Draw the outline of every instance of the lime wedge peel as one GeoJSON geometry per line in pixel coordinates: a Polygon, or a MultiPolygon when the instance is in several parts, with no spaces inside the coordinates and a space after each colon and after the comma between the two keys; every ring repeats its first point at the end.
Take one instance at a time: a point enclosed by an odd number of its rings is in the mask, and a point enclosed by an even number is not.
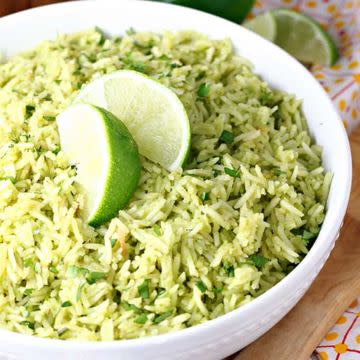
{"type": "Polygon", "coordinates": [[[111,112],[125,124],[138,146],[141,155],[161,165],[169,171],[173,171],[182,166],[186,160],[191,144],[191,134],[189,120],[183,105],[175,93],[157,81],[151,79],[145,75],[131,70],[121,70],[102,77],[85,86],[73,103],[85,102],[102,107],[111,112]]]}
{"type": "Polygon", "coordinates": [[[57,121],[62,150],[68,158],[70,163],[75,165],[77,169],[76,180],[80,187],[81,191],[85,196],[85,203],[83,211],[83,216],[88,223],[93,226],[99,226],[117,215],[118,211],[127,204],[137,187],[141,171],[141,164],[136,144],[124,124],[104,109],[85,104],[77,104],[67,109],[57,117],[57,121]]]}

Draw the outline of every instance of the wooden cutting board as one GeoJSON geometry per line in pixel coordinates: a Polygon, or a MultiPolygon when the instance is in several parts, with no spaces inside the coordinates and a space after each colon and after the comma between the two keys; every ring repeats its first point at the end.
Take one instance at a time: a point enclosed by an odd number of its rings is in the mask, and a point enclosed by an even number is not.
{"type": "MultiPolygon", "coordinates": [[[[353,158],[353,187],[349,207],[341,235],[330,258],[308,292],[298,304],[284,319],[268,332],[255,342],[229,359],[240,360],[308,360],[313,351],[336,321],[354,299],[360,295],[360,238],[356,237],[360,235],[360,128],[351,135],[351,143],[353,158]]],[[[56,0],[0,0],[0,16],[28,8],[62,1],[56,0]]]]}
{"type": "Polygon", "coordinates": [[[329,259],[309,290],[293,310],[274,327],[264,335],[231,359],[236,360],[308,360],[316,347],[353,300],[360,295],[360,127],[352,133],[350,138],[353,158],[353,184],[350,202],[341,234],[329,259]]]}

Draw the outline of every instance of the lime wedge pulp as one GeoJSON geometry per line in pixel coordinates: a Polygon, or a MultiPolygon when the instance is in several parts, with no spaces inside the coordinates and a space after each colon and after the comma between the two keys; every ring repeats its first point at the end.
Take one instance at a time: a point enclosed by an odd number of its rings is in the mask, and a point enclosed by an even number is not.
{"type": "Polygon", "coordinates": [[[76,104],[67,109],[57,117],[58,128],[60,136],[61,148],[71,163],[75,165],[77,169],[76,180],[85,196],[85,203],[82,215],[91,226],[98,226],[116,216],[119,210],[125,206],[137,188],[141,170],[141,164],[136,144],[124,124],[112,114],[101,108],[86,104],[76,104]]]}
{"type": "Polygon", "coordinates": [[[140,154],[161,165],[168,170],[172,171],[182,166],[186,159],[190,148],[191,136],[189,120],[183,105],[175,93],[160,83],[140,73],[129,70],[121,70],[102,77],[85,86],[75,100],[75,103],[84,102],[105,108],[123,121],[138,145],[140,154]]]}
{"type": "Polygon", "coordinates": [[[276,44],[285,50],[296,58],[301,62],[315,64],[331,66],[338,60],[338,52],[335,43],[331,37],[320,25],[317,21],[310,17],[292,10],[284,9],[277,9],[272,11],[276,20],[277,28],[277,35],[275,41],[276,44]]]}
{"type": "Polygon", "coordinates": [[[339,56],[334,42],[330,35],[325,31],[317,21],[312,18],[289,9],[276,9],[257,16],[251,20],[247,21],[244,25],[248,29],[253,31],[265,38],[275,43],[297,59],[302,62],[308,64],[316,64],[330,66],[336,62],[339,56]]]}
{"type": "Polygon", "coordinates": [[[265,13],[260,15],[244,23],[244,27],[258,34],[264,38],[272,42],[275,41],[277,31],[276,26],[276,22],[275,18],[271,12],[267,12],[265,13]]]}

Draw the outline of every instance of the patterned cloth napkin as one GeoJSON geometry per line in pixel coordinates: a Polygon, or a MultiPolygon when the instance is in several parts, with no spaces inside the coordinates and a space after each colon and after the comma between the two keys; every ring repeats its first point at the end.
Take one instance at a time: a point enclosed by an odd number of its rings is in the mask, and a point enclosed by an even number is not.
{"type": "MultiPolygon", "coordinates": [[[[257,0],[251,17],[272,8],[285,7],[293,8],[317,19],[336,41],[340,54],[340,60],[332,67],[314,66],[310,69],[313,74],[320,82],[333,101],[348,132],[360,123],[360,0],[257,0]]],[[[360,296],[339,319],[316,349],[316,358],[324,360],[353,360],[360,359],[360,296]]]]}

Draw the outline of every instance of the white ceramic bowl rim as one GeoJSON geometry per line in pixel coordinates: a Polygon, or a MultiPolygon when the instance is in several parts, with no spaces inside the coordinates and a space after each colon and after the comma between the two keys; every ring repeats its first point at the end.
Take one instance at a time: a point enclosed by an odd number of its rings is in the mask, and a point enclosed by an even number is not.
{"type": "MultiPolygon", "coordinates": [[[[343,151],[344,157],[342,165],[343,185],[340,189],[336,189],[339,201],[334,210],[326,215],[327,226],[323,226],[317,240],[308,254],[298,266],[280,282],[265,293],[247,304],[231,312],[202,324],[174,332],[155,336],[136,339],[106,342],[65,341],[53,339],[46,339],[0,330],[0,338],[5,335],[10,336],[18,343],[33,345],[35,341],[38,347],[56,349],[60,351],[65,348],[68,350],[95,349],[99,350],[113,348],[120,349],[124,348],[129,349],[150,344],[162,344],[169,341],[173,341],[180,337],[187,337],[195,335],[200,332],[204,334],[211,329],[213,332],[215,328],[221,331],[230,319],[246,312],[250,312],[263,306],[270,301],[275,301],[279,293],[289,288],[293,284],[301,280],[301,274],[306,267],[314,265],[321,258],[322,247],[328,238],[334,237],[340,227],[347,208],[351,185],[351,154],[347,135],[340,119],[337,114],[337,123],[333,124],[336,137],[336,145],[343,151]]],[[[149,2],[124,0],[120,2],[114,0],[102,2],[101,6],[111,5],[121,7],[128,7],[136,10],[153,8],[158,11],[165,9],[175,11],[184,18],[188,15],[196,15],[199,20],[204,20],[219,27],[225,27],[233,32],[246,31],[248,37],[261,46],[270,48],[277,57],[282,58],[302,75],[306,81],[324,97],[323,101],[336,112],[331,101],[319,84],[303,66],[281,49],[234,23],[199,11],[168,4],[149,2]]],[[[30,17],[34,19],[38,16],[46,16],[72,8],[74,12],[87,7],[96,6],[97,1],[83,1],[81,2],[70,2],[45,6],[25,11],[0,19],[0,25],[4,23],[21,24],[23,20],[30,17]]]]}

